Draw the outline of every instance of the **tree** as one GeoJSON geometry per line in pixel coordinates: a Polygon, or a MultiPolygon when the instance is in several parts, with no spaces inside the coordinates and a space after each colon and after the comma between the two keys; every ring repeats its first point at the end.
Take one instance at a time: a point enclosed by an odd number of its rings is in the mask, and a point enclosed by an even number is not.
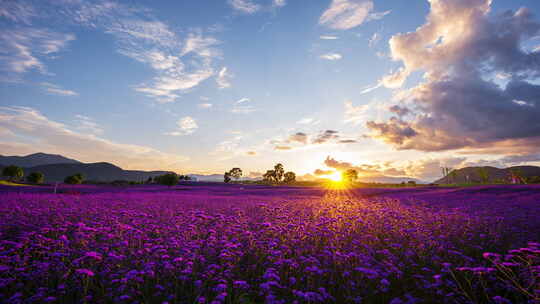
{"type": "Polygon", "coordinates": [[[179,180],[179,175],[178,175],[175,173],[168,173],[157,177],[157,182],[160,184],[165,185],[170,187],[171,186],[178,184],[179,180]]]}
{"type": "Polygon", "coordinates": [[[296,174],[294,172],[290,171],[284,174],[284,183],[291,183],[295,181],[296,179],[296,174]]]}
{"type": "Polygon", "coordinates": [[[273,170],[266,170],[268,171],[264,174],[263,175],[263,181],[268,182],[274,182],[275,180],[275,171],[273,170]]]}
{"type": "Polygon", "coordinates": [[[224,181],[225,183],[229,183],[231,180],[230,172],[225,172],[224,175],[224,181]]]}
{"type": "Polygon", "coordinates": [[[44,174],[40,172],[32,172],[26,177],[27,181],[31,183],[40,184],[44,182],[44,174]]]}
{"type": "Polygon", "coordinates": [[[279,163],[274,166],[274,174],[276,182],[281,182],[281,181],[283,177],[285,172],[284,169],[283,165],[280,163],[279,163]]]}
{"type": "Polygon", "coordinates": [[[78,173],[67,177],[64,179],[64,183],[69,184],[80,184],[83,182],[84,178],[81,173],[78,173]]]}
{"type": "Polygon", "coordinates": [[[457,170],[453,170],[450,172],[451,180],[454,184],[457,184],[457,177],[458,175],[457,170]]]}
{"type": "Polygon", "coordinates": [[[10,177],[8,178],[12,181],[17,181],[21,179],[24,175],[24,173],[23,169],[17,166],[11,165],[6,167],[5,167],[2,172],[2,175],[5,176],[10,177]]]}
{"type": "Polygon", "coordinates": [[[231,177],[237,180],[241,178],[243,172],[242,171],[240,168],[234,168],[230,170],[229,173],[231,177]]]}
{"type": "Polygon", "coordinates": [[[358,177],[358,173],[356,170],[352,169],[349,169],[342,173],[342,177],[345,181],[350,183],[355,181],[358,177]]]}
{"type": "Polygon", "coordinates": [[[477,168],[477,172],[481,180],[484,184],[489,182],[489,173],[485,167],[480,167],[482,168],[477,168]]]}

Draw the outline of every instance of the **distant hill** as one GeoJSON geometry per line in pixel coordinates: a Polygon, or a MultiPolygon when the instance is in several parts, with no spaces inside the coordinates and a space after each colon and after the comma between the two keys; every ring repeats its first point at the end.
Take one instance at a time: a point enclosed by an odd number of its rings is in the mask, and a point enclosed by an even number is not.
{"type": "Polygon", "coordinates": [[[395,184],[403,182],[413,181],[417,183],[425,183],[425,182],[415,178],[407,177],[394,177],[381,175],[379,176],[374,176],[360,177],[359,176],[358,181],[366,183],[380,183],[391,184],[395,184]]]}
{"type": "Polygon", "coordinates": [[[534,166],[516,166],[502,169],[494,167],[487,166],[485,167],[468,167],[460,169],[455,170],[455,177],[450,174],[434,182],[438,184],[461,183],[476,183],[482,182],[482,180],[479,173],[479,169],[483,168],[488,174],[489,182],[495,182],[504,180],[508,180],[511,170],[514,170],[520,172],[520,175],[525,178],[536,176],[540,176],[540,167],[534,166]]]}
{"type": "Polygon", "coordinates": [[[0,166],[6,166],[13,165],[21,167],[31,167],[44,165],[55,164],[81,164],[81,162],[73,159],[67,158],[63,156],[59,155],[42,153],[36,153],[25,156],[4,156],[0,155],[0,166]]]}
{"type": "Polygon", "coordinates": [[[59,155],[40,153],[36,153],[25,156],[0,156],[0,168],[11,165],[15,165],[23,168],[25,176],[33,172],[42,172],[45,176],[45,182],[62,182],[67,176],[80,173],[85,177],[85,180],[108,182],[117,180],[140,181],[144,181],[150,178],[170,172],[168,171],[147,171],[125,170],[112,164],[104,162],[92,163],[85,163],[59,155]]]}
{"type": "MultiPolygon", "coordinates": [[[[195,181],[215,182],[223,182],[224,178],[224,174],[211,174],[207,175],[199,174],[187,174],[195,181]]],[[[253,181],[257,180],[257,178],[243,177],[242,176],[241,180],[246,180],[253,181]]]]}
{"type": "Polygon", "coordinates": [[[148,178],[168,173],[168,171],[145,171],[125,170],[112,164],[104,162],[97,163],[87,163],[57,164],[53,164],[37,166],[27,168],[23,168],[26,175],[32,172],[42,172],[45,176],[45,182],[62,182],[65,178],[67,176],[80,173],[84,176],[85,180],[107,182],[118,180],[141,181],[147,180],[148,178]]]}

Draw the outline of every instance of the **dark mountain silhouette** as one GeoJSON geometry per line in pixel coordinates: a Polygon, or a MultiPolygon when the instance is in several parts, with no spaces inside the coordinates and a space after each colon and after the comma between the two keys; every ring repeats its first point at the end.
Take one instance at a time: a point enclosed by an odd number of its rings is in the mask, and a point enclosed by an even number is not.
{"type": "Polygon", "coordinates": [[[25,175],[26,175],[32,172],[40,172],[44,174],[46,182],[61,182],[68,176],[79,173],[83,175],[85,180],[104,182],[108,182],[117,180],[140,181],[146,181],[149,177],[153,177],[170,172],[166,171],[147,171],[125,170],[112,164],[104,162],[97,163],[88,163],[66,164],[53,164],[24,168],[25,175]]]}
{"type": "Polygon", "coordinates": [[[390,176],[380,175],[378,176],[372,176],[360,177],[359,176],[358,181],[366,183],[377,183],[394,184],[404,182],[413,181],[420,184],[421,183],[426,183],[423,181],[415,178],[407,177],[396,177],[390,176]]]}
{"type": "Polygon", "coordinates": [[[32,172],[40,172],[44,174],[46,183],[55,182],[62,182],[68,176],[79,173],[83,175],[85,179],[91,181],[108,182],[117,180],[140,181],[146,181],[149,177],[153,177],[167,173],[170,171],[147,171],[125,170],[112,164],[104,162],[92,163],[85,163],[59,155],[48,154],[44,153],[36,153],[25,156],[0,156],[0,169],[6,166],[13,165],[22,167],[26,176],[32,172]]]}
{"type": "Polygon", "coordinates": [[[494,167],[487,166],[483,167],[468,167],[454,170],[455,174],[452,173],[434,182],[439,184],[462,183],[478,183],[483,182],[479,171],[484,169],[488,176],[488,182],[495,182],[504,181],[508,182],[512,171],[519,172],[519,175],[525,178],[528,178],[536,176],[540,176],[540,167],[534,166],[516,166],[502,169],[494,167]]]}
{"type": "Polygon", "coordinates": [[[31,167],[44,165],[55,164],[67,163],[72,164],[81,164],[81,162],[73,159],[67,158],[63,156],[59,155],[42,153],[37,153],[24,156],[4,156],[0,155],[0,166],[6,166],[13,165],[21,167],[31,167]]]}

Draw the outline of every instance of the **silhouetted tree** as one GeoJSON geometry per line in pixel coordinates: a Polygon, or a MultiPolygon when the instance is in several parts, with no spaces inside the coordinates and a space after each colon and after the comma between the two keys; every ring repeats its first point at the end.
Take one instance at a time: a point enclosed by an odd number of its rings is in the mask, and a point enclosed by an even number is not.
{"type": "Polygon", "coordinates": [[[488,183],[489,181],[489,173],[485,167],[482,167],[477,169],[477,172],[483,184],[484,183],[488,183]]]}
{"type": "Polygon", "coordinates": [[[12,181],[17,181],[21,179],[24,175],[24,173],[23,169],[17,166],[11,165],[6,167],[5,167],[2,172],[2,175],[5,176],[10,177],[8,178],[12,181]]]}
{"type": "Polygon", "coordinates": [[[44,182],[44,174],[40,172],[32,172],[26,177],[27,181],[31,183],[40,184],[44,182]]]}
{"type": "Polygon", "coordinates": [[[263,181],[268,182],[275,182],[276,180],[275,175],[275,171],[273,170],[266,170],[268,171],[264,174],[263,175],[263,181]]]}
{"type": "Polygon", "coordinates": [[[296,179],[296,174],[294,172],[290,171],[284,174],[284,183],[291,183],[295,181],[296,179]]]}
{"type": "Polygon", "coordinates": [[[229,183],[231,181],[231,177],[230,172],[225,172],[224,175],[224,181],[225,183],[229,183]]]}
{"type": "Polygon", "coordinates": [[[84,180],[84,178],[82,174],[78,173],[67,177],[64,179],[64,183],[69,184],[81,184],[84,180]]]}
{"type": "Polygon", "coordinates": [[[237,180],[241,178],[243,172],[242,171],[240,168],[234,168],[229,171],[231,177],[237,180]]]}
{"type": "Polygon", "coordinates": [[[174,185],[178,184],[179,180],[179,175],[178,175],[175,173],[168,173],[157,177],[157,182],[160,184],[165,185],[170,187],[174,185]]]}
{"type": "Polygon", "coordinates": [[[358,173],[356,170],[352,169],[349,169],[342,173],[342,178],[346,181],[350,183],[355,181],[358,177],[358,173]]]}
{"type": "Polygon", "coordinates": [[[281,182],[283,178],[285,171],[283,165],[280,163],[279,163],[274,166],[274,173],[276,182],[281,182]]]}

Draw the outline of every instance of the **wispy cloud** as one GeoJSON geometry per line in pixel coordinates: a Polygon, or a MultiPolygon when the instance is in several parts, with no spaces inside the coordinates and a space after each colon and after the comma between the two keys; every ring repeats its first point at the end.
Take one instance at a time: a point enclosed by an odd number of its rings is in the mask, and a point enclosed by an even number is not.
{"type": "Polygon", "coordinates": [[[212,108],[213,105],[210,103],[202,103],[198,105],[200,107],[198,108],[207,109],[212,108]]]}
{"type": "Polygon", "coordinates": [[[358,26],[365,22],[380,19],[390,13],[390,11],[380,12],[372,12],[374,7],[373,1],[369,0],[333,0],[327,10],[323,13],[319,19],[319,24],[338,30],[347,30],[358,26]]]}
{"type": "Polygon", "coordinates": [[[71,90],[64,89],[61,87],[57,85],[51,83],[45,82],[40,83],[40,84],[45,91],[50,94],[64,96],[76,96],[80,95],[76,92],[71,90]]]}
{"type": "Polygon", "coordinates": [[[21,81],[21,75],[33,69],[38,71],[44,74],[48,73],[46,66],[43,62],[43,59],[50,58],[54,54],[65,48],[69,42],[75,39],[74,34],[68,34],[58,33],[43,29],[31,28],[18,28],[20,29],[0,30],[0,70],[3,74],[0,79],[4,81],[21,81]]]}
{"type": "MultiPolygon", "coordinates": [[[[229,0],[228,2],[231,7],[235,10],[242,13],[248,14],[252,14],[260,10],[261,6],[257,4],[250,0],[229,0]]],[[[279,0],[276,2],[284,2],[279,0]]]]}
{"type": "Polygon", "coordinates": [[[192,117],[188,116],[182,118],[177,121],[177,130],[170,132],[166,133],[166,135],[177,136],[181,136],[193,134],[198,128],[198,126],[196,122],[192,117]]]}
{"type": "Polygon", "coordinates": [[[361,89],[360,93],[361,95],[366,94],[376,89],[381,87],[383,83],[379,82],[377,84],[373,85],[369,85],[362,88],[361,89]]]}
{"type": "Polygon", "coordinates": [[[223,67],[219,72],[217,76],[216,81],[218,85],[219,88],[222,89],[231,87],[230,78],[231,80],[232,76],[228,71],[228,69],[227,67],[223,67]]]}
{"type": "Polygon", "coordinates": [[[100,134],[104,133],[104,131],[92,118],[82,115],[78,114],[76,115],[75,116],[75,128],[86,134],[100,134]]]}
{"type": "Polygon", "coordinates": [[[381,39],[381,35],[377,32],[372,35],[373,36],[369,39],[368,43],[369,47],[374,47],[381,39]]]}
{"type": "Polygon", "coordinates": [[[313,118],[307,117],[308,118],[304,118],[298,121],[297,120],[297,124],[314,125],[315,125],[321,122],[319,121],[321,120],[317,120],[313,118]]]}
{"type": "MultiPolygon", "coordinates": [[[[41,151],[60,154],[87,162],[108,161],[128,169],[145,169],[149,170],[164,169],[169,170],[178,168],[189,158],[176,154],[169,154],[147,146],[135,145],[115,142],[93,134],[89,134],[83,130],[76,131],[61,123],[49,119],[33,108],[12,106],[14,107],[0,107],[0,129],[8,129],[11,135],[0,135],[0,150],[16,154],[22,154],[41,151]]],[[[86,117],[80,116],[79,119],[89,119],[86,117]]]]}
{"type": "Polygon", "coordinates": [[[336,36],[325,35],[321,35],[319,38],[323,40],[336,40],[340,38],[336,36]]]}
{"type": "Polygon", "coordinates": [[[351,101],[345,101],[344,105],[345,107],[344,117],[345,116],[344,122],[349,123],[358,124],[365,123],[367,119],[367,115],[366,114],[369,109],[369,105],[366,105],[354,106],[351,101]]]}
{"type": "Polygon", "coordinates": [[[319,57],[322,59],[333,61],[342,59],[342,55],[338,53],[330,53],[322,55],[319,57]]]}

